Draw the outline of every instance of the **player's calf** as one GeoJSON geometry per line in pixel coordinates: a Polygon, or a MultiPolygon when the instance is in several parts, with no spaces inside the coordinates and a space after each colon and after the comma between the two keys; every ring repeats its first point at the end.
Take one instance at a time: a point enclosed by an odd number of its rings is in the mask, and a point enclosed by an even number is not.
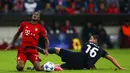
{"type": "Polygon", "coordinates": [[[47,51],[51,54],[59,54],[60,48],[51,48],[47,51]]]}
{"type": "Polygon", "coordinates": [[[45,54],[44,49],[40,47],[37,46],[38,53],[39,51],[41,54],[45,54]]]}
{"type": "MultiPolygon", "coordinates": [[[[49,48],[48,50],[49,54],[59,54],[61,48],[49,48]]],[[[43,54],[45,54],[45,53],[44,49],[43,49],[39,47],[37,47],[38,51],[39,52],[43,54]]]]}
{"type": "Polygon", "coordinates": [[[33,64],[36,71],[43,71],[44,69],[40,66],[40,62],[39,61],[35,61],[33,64]]]}

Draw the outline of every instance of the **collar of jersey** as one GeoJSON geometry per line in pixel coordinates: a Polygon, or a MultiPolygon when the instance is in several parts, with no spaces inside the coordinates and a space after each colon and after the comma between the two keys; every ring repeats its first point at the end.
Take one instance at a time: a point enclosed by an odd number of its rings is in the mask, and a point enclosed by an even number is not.
{"type": "Polygon", "coordinates": [[[89,42],[89,44],[93,44],[95,46],[99,48],[100,47],[96,44],[92,42],[89,42]]]}

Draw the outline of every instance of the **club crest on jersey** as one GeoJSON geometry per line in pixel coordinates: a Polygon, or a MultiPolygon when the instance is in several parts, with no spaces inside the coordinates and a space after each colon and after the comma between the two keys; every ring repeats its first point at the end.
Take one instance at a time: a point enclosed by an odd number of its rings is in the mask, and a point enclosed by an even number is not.
{"type": "Polygon", "coordinates": [[[28,28],[28,26],[25,27],[28,28]]]}
{"type": "Polygon", "coordinates": [[[35,28],[35,31],[38,31],[38,28],[35,28]]]}

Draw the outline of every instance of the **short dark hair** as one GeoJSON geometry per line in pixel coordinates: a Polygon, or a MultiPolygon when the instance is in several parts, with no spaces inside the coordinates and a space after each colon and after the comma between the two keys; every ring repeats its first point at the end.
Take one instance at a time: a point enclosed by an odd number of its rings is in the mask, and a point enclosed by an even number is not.
{"type": "Polygon", "coordinates": [[[38,12],[33,12],[33,15],[35,13],[39,13],[41,17],[41,12],[37,11],[38,12]]]}
{"type": "Polygon", "coordinates": [[[98,35],[92,35],[95,40],[97,40],[97,43],[100,44],[100,39],[98,35]]]}
{"type": "Polygon", "coordinates": [[[94,39],[98,40],[99,36],[97,35],[92,35],[94,39]]]}

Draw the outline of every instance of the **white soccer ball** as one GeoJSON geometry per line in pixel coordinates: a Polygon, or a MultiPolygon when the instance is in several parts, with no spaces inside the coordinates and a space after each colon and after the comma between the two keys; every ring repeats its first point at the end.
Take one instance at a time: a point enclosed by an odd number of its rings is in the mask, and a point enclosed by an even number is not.
{"type": "Polygon", "coordinates": [[[45,63],[43,67],[44,69],[44,71],[49,72],[55,71],[54,70],[54,63],[53,63],[49,61],[45,63]]]}

